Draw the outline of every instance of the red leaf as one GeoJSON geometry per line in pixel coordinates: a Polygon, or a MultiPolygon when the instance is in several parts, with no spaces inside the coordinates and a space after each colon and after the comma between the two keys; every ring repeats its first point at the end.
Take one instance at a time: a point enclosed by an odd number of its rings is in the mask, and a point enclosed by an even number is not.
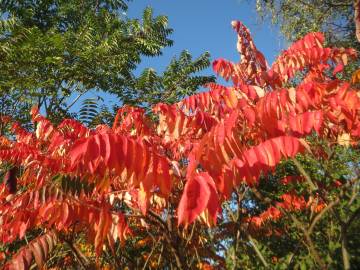
{"type": "Polygon", "coordinates": [[[52,231],[38,237],[33,240],[26,246],[20,249],[13,257],[4,267],[4,269],[19,270],[27,270],[31,268],[32,262],[34,258],[39,269],[43,266],[49,254],[55,246],[57,242],[57,237],[52,231]]]}
{"type": "Polygon", "coordinates": [[[198,173],[192,178],[186,182],[185,186],[178,208],[178,223],[179,225],[183,223],[186,227],[190,223],[191,223],[207,208],[212,218],[216,220],[216,214],[218,210],[219,206],[219,202],[214,183],[211,177],[208,173],[198,173]]]}
{"type": "Polygon", "coordinates": [[[30,244],[30,247],[32,251],[34,257],[37,265],[38,265],[39,268],[41,268],[45,261],[46,257],[45,258],[45,253],[47,253],[44,249],[44,247],[42,246],[40,241],[36,242],[34,242],[30,244]]]}
{"type": "Polygon", "coordinates": [[[121,135],[109,133],[101,133],[77,140],[69,151],[70,161],[69,171],[72,173],[76,172],[79,174],[98,174],[103,177],[109,170],[114,170],[119,176],[126,168],[126,173],[130,187],[137,188],[142,184],[147,193],[154,186],[158,186],[162,194],[167,196],[171,189],[170,167],[166,158],[155,153],[149,148],[142,143],[121,135]]]}
{"type": "MultiPolygon", "coordinates": [[[[280,161],[283,157],[287,158],[289,157],[293,157],[299,152],[303,150],[303,146],[301,145],[299,141],[296,137],[286,136],[275,137],[264,142],[245,151],[244,152],[241,158],[235,158],[232,163],[232,167],[227,171],[231,174],[231,169],[236,169],[239,174],[240,179],[244,180],[250,185],[254,185],[257,181],[261,173],[261,172],[266,173],[273,169],[280,161]]],[[[234,173],[232,177],[237,178],[234,173]]],[[[235,181],[239,183],[239,180],[235,181]]]]}

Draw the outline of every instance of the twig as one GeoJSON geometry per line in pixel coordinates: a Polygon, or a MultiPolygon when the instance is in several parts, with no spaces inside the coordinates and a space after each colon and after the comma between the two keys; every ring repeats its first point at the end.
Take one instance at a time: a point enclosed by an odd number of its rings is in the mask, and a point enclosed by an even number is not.
{"type": "Polygon", "coordinates": [[[326,206],[321,212],[316,215],[310,225],[308,231],[308,233],[310,236],[314,228],[317,223],[328,210],[329,212],[329,210],[340,202],[340,199],[338,198],[334,201],[333,201],[326,206]]]}
{"type": "Polygon", "coordinates": [[[257,198],[265,203],[271,204],[273,201],[273,200],[267,197],[264,197],[255,186],[251,188],[252,191],[257,198]]]}
{"type": "Polygon", "coordinates": [[[192,227],[192,229],[190,235],[187,239],[186,244],[185,242],[185,247],[188,245],[193,236],[195,227],[196,226],[196,222],[195,221],[192,227]]]}
{"type": "Polygon", "coordinates": [[[148,257],[147,258],[143,267],[142,270],[145,270],[148,263],[152,255],[158,244],[160,240],[160,239],[155,243],[154,244],[148,257]]]}
{"type": "Polygon", "coordinates": [[[154,217],[157,222],[160,226],[164,228],[163,234],[170,247],[170,249],[175,258],[176,264],[179,270],[182,270],[183,268],[183,264],[181,259],[180,256],[179,250],[175,247],[171,238],[169,235],[170,233],[170,231],[165,221],[157,214],[150,210],[149,209],[148,214],[153,217],[154,217]]]}
{"type": "Polygon", "coordinates": [[[354,184],[352,190],[352,194],[348,203],[348,205],[351,205],[354,201],[356,198],[358,194],[357,190],[358,188],[356,184],[354,184]]]}
{"type": "Polygon", "coordinates": [[[83,269],[93,269],[90,262],[82,252],[70,241],[64,238],[62,238],[63,241],[68,244],[68,245],[74,254],[78,261],[81,265],[83,269]]]}
{"type": "Polygon", "coordinates": [[[164,248],[164,244],[163,246],[162,244],[160,253],[157,263],[158,267],[159,266],[161,261],[162,255],[164,248]]]}
{"type": "Polygon", "coordinates": [[[355,210],[355,211],[346,223],[345,226],[346,232],[347,230],[350,225],[359,214],[360,216],[360,207],[355,210]]]}
{"type": "Polygon", "coordinates": [[[314,259],[321,268],[322,269],[326,269],[326,265],[317,252],[311,238],[309,232],[304,226],[294,215],[290,214],[289,215],[298,228],[302,231],[303,231],[306,244],[308,245],[310,253],[314,259]]]}
{"type": "MultiPolygon", "coordinates": [[[[81,92],[69,105],[65,108],[65,111],[69,110],[79,99],[80,97],[84,95],[84,94],[88,92],[89,91],[83,91],[85,92],[81,92]]],[[[79,87],[77,85],[74,90],[79,87]]]]}
{"type": "Polygon", "coordinates": [[[349,270],[350,268],[350,261],[349,254],[347,250],[347,240],[346,229],[348,229],[344,226],[346,226],[346,224],[342,224],[341,229],[341,249],[342,253],[343,263],[344,270],[349,270]]]}
{"type": "Polygon", "coordinates": [[[201,262],[196,246],[195,248],[195,252],[198,263],[201,264],[201,262]]]}
{"type": "Polygon", "coordinates": [[[164,234],[165,238],[168,243],[170,247],[171,251],[173,254],[175,258],[176,264],[178,268],[178,269],[182,270],[183,269],[183,265],[181,260],[180,257],[178,249],[174,246],[171,240],[171,239],[168,234],[164,232],[164,234]]]}
{"type": "Polygon", "coordinates": [[[266,261],[258,247],[257,248],[256,242],[251,236],[248,232],[247,235],[247,236],[249,240],[251,243],[251,244],[260,260],[265,267],[266,268],[268,268],[268,265],[266,261]]]}
{"type": "Polygon", "coordinates": [[[343,265],[345,270],[347,270],[351,268],[350,262],[350,258],[349,254],[347,250],[347,243],[348,245],[347,236],[347,231],[352,222],[353,222],[358,215],[360,215],[360,208],[356,208],[358,209],[356,210],[345,224],[342,224],[341,229],[342,249],[343,265]]]}
{"type": "Polygon", "coordinates": [[[168,227],[166,223],[159,215],[154,212],[150,210],[148,210],[148,214],[156,219],[161,226],[168,231],[169,231],[168,227]]]}
{"type": "Polygon", "coordinates": [[[304,177],[309,186],[311,191],[314,191],[318,189],[318,188],[312,181],[310,177],[304,169],[300,163],[296,158],[293,158],[292,160],[299,171],[304,177]]]}

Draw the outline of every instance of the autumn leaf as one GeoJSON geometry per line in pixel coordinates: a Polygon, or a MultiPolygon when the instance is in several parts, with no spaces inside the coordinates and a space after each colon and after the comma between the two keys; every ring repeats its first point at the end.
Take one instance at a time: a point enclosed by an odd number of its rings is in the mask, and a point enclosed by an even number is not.
{"type": "Polygon", "coordinates": [[[198,173],[192,178],[187,181],[185,185],[184,189],[178,208],[178,225],[183,224],[186,226],[191,223],[206,209],[208,210],[211,218],[216,222],[216,216],[219,209],[219,203],[217,194],[214,183],[212,179],[209,174],[205,173],[198,173]]]}

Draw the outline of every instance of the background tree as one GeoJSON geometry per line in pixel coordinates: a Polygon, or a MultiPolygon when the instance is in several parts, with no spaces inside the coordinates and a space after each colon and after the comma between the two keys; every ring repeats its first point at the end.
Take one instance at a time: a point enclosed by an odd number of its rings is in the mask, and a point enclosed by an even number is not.
{"type": "MultiPolygon", "coordinates": [[[[256,0],[256,9],[262,20],[270,18],[273,24],[278,25],[282,33],[288,41],[293,41],[297,40],[310,32],[324,32],[328,46],[353,48],[360,52],[360,44],[357,40],[356,35],[355,12],[355,0],[303,0],[299,1],[283,0],[256,0]]],[[[346,71],[344,75],[347,78],[359,67],[359,59],[346,67],[346,71]]]]}
{"type": "MultiPolygon", "coordinates": [[[[159,56],[163,48],[173,45],[169,37],[173,30],[168,27],[168,20],[166,16],[153,16],[151,8],[145,9],[141,20],[128,18],[123,14],[127,9],[127,1],[119,0],[81,1],[49,0],[27,1],[10,1],[0,2],[1,21],[0,38],[0,69],[1,113],[12,115],[27,121],[25,111],[29,110],[33,104],[38,104],[51,119],[58,121],[69,115],[69,109],[77,98],[91,90],[110,93],[117,97],[119,103],[129,103],[139,105],[151,103],[149,89],[138,88],[152,83],[154,76],[146,76],[145,72],[138,80],[133,73],[142,56],[159,56]],[[139,91],[148,98],[139,99],[139,91]]],[[[172,68],[176,67],[184,82],[182,88],[163,89],[169,84],[157,83],[156,92],[157,97],[164,95],[164,101],[173,101],[185,94],[189,94],[197,90],[203,83],[214,81],[212,77],[200,76],[198,80],[188,78],[189,75],[204,68],[209,63],[208,54],[201,55],[198,60],[192,61],[190,55],[185,53],[179,61],[171,64],[172,68]]],[[[163,80],[158,75],[156,81],[163,80]]]]}
{"type": "Polygon", "coordinates": [[[174,103],[194,93],[194,89],[198,89],[200,85],[203,86],[210,82],[213,82],[215,78],[211,76],[200,76],[195,74],[204,69],[210,65],[209,59],[210,55],[209,53],[205,53],[193,61],[191,54],[187,51],[183,51],[180,55],[178,59],[173,58],[168,66],[165,70],[162,75],[158,75],[154,69],[150,68],[145,69],[141,75],[130,82],[131,85],[124,95],[124,101],[126,104],[137,105],[143,105],[150,107],[160,102],[167,103],[174,103]]]}
{"type": "Polygon", "coordinates": [[[288,40],[295,41],[310,32],[321,32],[325,33],[329,45],[340,47],[347,47],[358,48],[359,44],[356,40],[354,13],[354,5],[355,1],[351,0],[333,0],[329,1],[317,0],[313,1],[305,0],[293,2],[286,0],[257,0],[256,8],[259,14],[263,18],[270,17],[273,23],[279,25],[281,31],[288,40]]]}

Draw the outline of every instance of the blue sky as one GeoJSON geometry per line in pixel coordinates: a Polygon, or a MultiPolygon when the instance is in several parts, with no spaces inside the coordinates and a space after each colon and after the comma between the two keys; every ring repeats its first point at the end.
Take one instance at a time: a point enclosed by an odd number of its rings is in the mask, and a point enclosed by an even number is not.
{"type": "MultiPolygon", "coordinates": [[[[138,68],[152,67],[161,72],[175,55],[179,55],[182,50],[187,49],[195,58],[205,51],[210,51],[212,60],[222,57],[235,61],[239,61],[239,56],[236,50],[236,34],[232,29],[230,24],[232,20],[240,20],[250,29],[258,49],[264,53],[269,63],[273,62],[274,58],[284,47],[284,43],[277,29],[269,22],[261,24],[255,10],[255,0],[177,0],[136,0],[129,3],[128,17],[135,18],[141,17],[142,12],[147,5],[152,7],[155,15],[167,15],[169,19],[169,26],[175,30],[171,37],[174,41],[174,46],[164,49],[163,56],[154,58],[145,58],[138,68]]],[[[212,74],[211,68],[206,72],[212,74]]]]}
{"type": "MultiPolygon", "coordinates": [[[[129,8],[126,14],[129,18],[140,18],[144,9],[148,6],[153,8],[154,16],[160,15],[164,15],[168,16],[169,22],[169,27],[174,28],[174,33],[170,36],[174,42],[174,46],[163,49],[163,55],[158,57],[144,57],[136,72],[138,74],[145,68],[150,67],[161,73],[174,56],[179,56],[182,50],[187,49],[195,59],[205,51],[209,51],[211,55],[211,61],[221,57],[236,62],[240,59],[236,49],[237,36],[231,26],[231,20],[240,20],[249,28],[258,49],[263,52],[270,65],[280,51],[285,48],[285,43],[277,28],[272,26],[270,22],[261,23],[255,9],[255,0],[172,0],[134,0],[129,3],[129,8]]],[[[102,94],[106,103],[110,105],[118,102],[108,94],[102,94]]],[[[210,67],[202,72],[202,74],[212,75],[214,73],[210,67]]],[[[81,99],[71,110],[77,111],[81,104],[81,99]]],[[[95,92],[91,92],[83,96],[82,99],[94,96],[95,92]]]]}

